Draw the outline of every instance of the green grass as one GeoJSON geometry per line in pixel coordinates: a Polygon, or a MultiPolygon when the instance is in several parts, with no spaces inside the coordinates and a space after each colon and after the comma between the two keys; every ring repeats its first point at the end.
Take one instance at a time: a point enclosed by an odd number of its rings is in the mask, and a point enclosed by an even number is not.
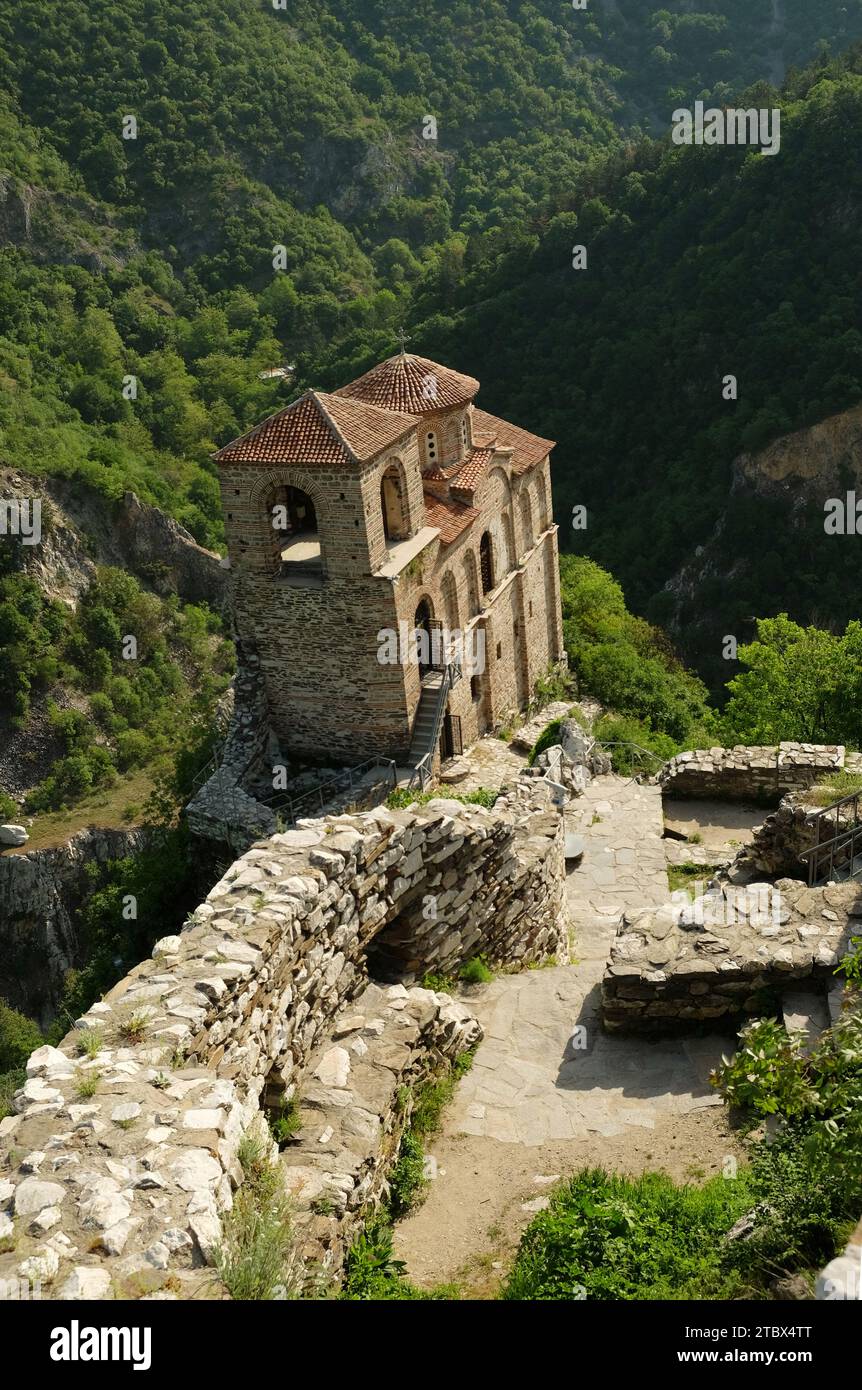
{"type": "Polygon", "coordinates": [[[481,788],[471,792],[456,792],[444,786],[433,791],[415,792],[408,789],[399,789],[389,794],[385,804],[390,809],[405,809],[414,805],[423,805],[432,800],[440,799],[453,800],[468,804],[480,805],[488,809],[492,808],[501,793],[496,789],[481,788]]]}
{"type": "Polygon", "coordinates": [[[298,1135],[302,1128],[302,1120],[298,1104],[295,1098],[285,1104],[267,1109],[265,1114],[270,1131],[279,1148],[283,1148],[298,1135]]]}
{"type": "Polygon", "coordinates": [[[665,1174],[650,1173],[634,1180],[595,1169],[583,1169],[554,1191],[549,1208],[538,1215],[524,1233],[513,1269],[502,1293],[503,1299],[536,1301],[607,1300],[639,1301],[694,1299],[730,1299],[743,1296],[745,1282],[740,1272],[724,1268],[721,1238],[750,1207],[751,1195],[747,1171],[732,1180],[717,1176],[702,1186],[677,1185],[665,1174]]]}
{"type": "Polygon", "coordinates": [[[808,797],[817,806],[826,807],[843,798],[858,793],[862,793],[862,773],[848,771],[841,771],[819,783],[809,792],[808,797]]]}
{"type": "Polygon", "coordinates": [[[431,972],[427,972],[423,977],[421,983],[421,987],[439,993],[447,993],[452,994],[456,986],[456,981],[450,976],[431,972]]]}
{"type": "Polygon", "coordinates": [[[667,872],[669,887],[671,892],[686,890],[693,899],[696,882],[700,881],[704,884],[715,875],[719,866],[701,865],[690,863],[685,863],[678,865],[668,865],[667,872]]]}
{"type": "Polygon", "coordinates": [[[263,1142],[247,1136],[241,1142],[238,1155],[245,1179],[235,1195],[233,1207],[224,1219],[222,1239],[217,1249],[215,1261],[220,1277],[235,1300],[254,1301],[271,1299],[279,1286],[288,1286],[287,1270],[291,1244],[290,1212],[279,1167],[269,1163],[263,1142]]]}
{"type": "Polygon", "coordinates": [[[462,966],[459,972],[459,977],[462,982],[468,984],[479,984],[491,982],[494,978],[494,974],[484,957],[480,955],[469,960],[462,966]]]}

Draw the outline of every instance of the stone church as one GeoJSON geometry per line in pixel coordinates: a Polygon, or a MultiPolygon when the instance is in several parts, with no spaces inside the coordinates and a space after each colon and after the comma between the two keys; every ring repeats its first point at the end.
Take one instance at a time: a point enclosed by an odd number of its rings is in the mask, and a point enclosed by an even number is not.
{"type": "Polygon", "coordinates": [[[549,457],[553,444],[475,406],[479,381],[403,350],[332,394],[311,390],[214,455],[218,460],[239,638],[257,652],[265,683],[270,723],[286,756],[309,762],[356,764],[373,757],[392,758],[402,767],[429,766],[438,756],[449,757],[510,719],[531,698],[536,680],[563,658],[557,535],[552,513],[549,457]]]}

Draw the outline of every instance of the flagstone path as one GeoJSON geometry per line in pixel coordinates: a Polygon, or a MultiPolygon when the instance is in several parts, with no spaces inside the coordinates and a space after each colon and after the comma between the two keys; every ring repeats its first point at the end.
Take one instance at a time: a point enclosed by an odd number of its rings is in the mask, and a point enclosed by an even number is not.
{"type": "MultiPolygon", "coordinates": [[[[585,837],[583,860],[568,867],[567,896],[571,927],[571,963],[499,977],[469,997],[486,1033],[470,1072],[463,1078],[430,1149],[438,1170],[424,1204],[396,1228],[395,1249],[413,1279],[422,1284],[453,1279],[473,1263],[470,1286],[476,1289],[476,1261],[487,1260],[488,1229],[508,1258],[523,1226],[546,1201],[550,1180],[595,1162],[630,1173],[657,1166],[681,1178],[718,1171],[735,1144],[727,1129],[724,1108],[707,1078],[732,1040],[726,1037],[650,1041],[602,1034],[599,1015],[599,986],[613,937],[624,909],[659,904],[669,898],[660,790],[615,776],[597,777],[567,811],[567,828],[585,837]]],[[[491,1260],[502,1268],[508,1259],[491,1260]]]]}

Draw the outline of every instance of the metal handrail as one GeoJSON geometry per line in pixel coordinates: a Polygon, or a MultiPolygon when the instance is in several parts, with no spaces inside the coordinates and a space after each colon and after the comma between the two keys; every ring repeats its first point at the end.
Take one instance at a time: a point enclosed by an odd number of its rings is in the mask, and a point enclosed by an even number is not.
{"type": "Polygon", "coordinates": [[[457,663],[447,662],[438,693],[434,722],[428,750],[417,763],[408,784],[408,789],[412,789],[417,782],[422,792],[430,779],[434,756],[441,729],[449,693],[461,674],[461,670],[457,663]]]}
{"type": "Polygon", "coordinates": [[[808,861],[809,873],[808,878],[809,886],[814,886],[823,874],[823,864],[828,860],[827,880],[834,877],[837,858],[839,865],[849,863],[849,876],[854,878],[853,867],[856,856],[856,845],[862,838],[862,825],[859,820],[859,807],[860,793],[851,793],[829,806],[822,809],[814,818],[817,825],[817,838],[816,843],[800,853],[800,859],[808,861]],[[822,828],[825,816],[835,813],[835,834],[825,841],[822,837],[822,828]],[[841,808],[852,804],[854,824],[839,829],[841,808]]]}
{"type": "Polygon", "coordinates": [[[365,778],[370,770],[378,766],[387,770],[386,780],[391,782],[393,788],[397,783],[396,763],[392,760],[372,757],[360,764],[345,769],[340,773],[299,796],[292,796],[287,793],[276,793],[266,796],[257,795],[253,798],[273,811],[279,811],[288,806],[291,807],[292,819],[299,818],[293,808],[301,807],[306,802],[312,803],[316,800],[321,808],[341,790],[353,791],[365,778]]]}
{"type": "Polygon", "coordinates": [[[619,740],[596,740],[595,745],[602,749],[614,747],[624,747],[632,749],[647,758],[651,758],[653,762],[659,765],[663,765],[666,760],[659,755],[650,750],[644,748],[631,741],[619,740]]]}

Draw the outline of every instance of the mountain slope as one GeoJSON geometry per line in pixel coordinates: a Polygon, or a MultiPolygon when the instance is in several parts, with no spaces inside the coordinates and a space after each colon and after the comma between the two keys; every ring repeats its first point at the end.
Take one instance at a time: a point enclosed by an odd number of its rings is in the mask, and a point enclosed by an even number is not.
{"type": "MultiPolygon", "coordinates": [[[[427,316],[414,335],[418,349],[476,375],[483,382],[483,403],[559,440],[555,468],[556,508],[567,547],[593,555],[622,581],[636,609],[662,624],[676,613],[686,655],[707,664],[719,657],[724,634],[746,637],[745,620],[787,608],[802,618],[828,611],[840,626],[852,615],[855,589],[853,549],[824,534],[822,506],[790,520],[791,497],[730,494],[733,459],[859,402],[862,397],[862,341],[858,305],[858,245],[862,220],[862,56],[822,64],[791,79],[782,96],[782,148],[776,158],[729,147],[676,148],[668,143],[643,145],[584,176],[566,211],[508,256],[475,268],[450,302],[428,296],[419,306],[427,316]],[[663,586],[727,514],[720,586],[681,608],[663,586]],[[589,270],[573,271],[570,250],[578,242],[589,247],[589,270]],[[567,519],[576,503],[588,507],[588,529],[573,532],[567,519]],[[729,373],[738,379],[738,400],[725,400],[722,383],[729,373]],[[691,632],[706,610],[708,627],[691,632]]],[[[748,94],[755,103],[775,101],[768,90],[748,94]]]]}

